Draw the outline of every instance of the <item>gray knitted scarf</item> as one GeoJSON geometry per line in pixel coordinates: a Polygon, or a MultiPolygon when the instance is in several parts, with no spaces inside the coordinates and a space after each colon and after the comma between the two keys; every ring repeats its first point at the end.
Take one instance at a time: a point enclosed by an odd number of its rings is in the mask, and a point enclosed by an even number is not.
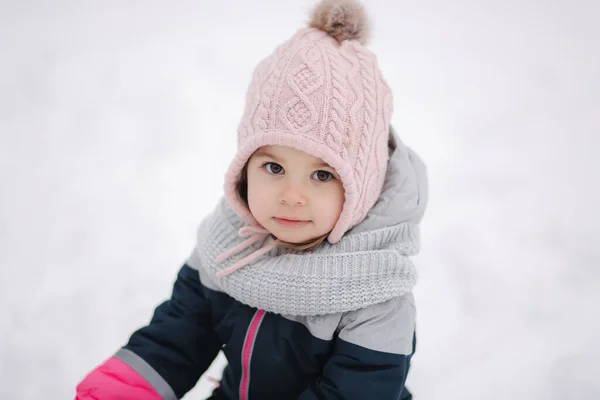
{"type": "MultiPolygon", "coordinates": [[[[419,235],[418,224],[423,215],[427,201],[427,181],[424,165],[417,155],[401,143],[395,135],[391,137],[390,158],[383,191],[377,203],[363,222],[352,229],[336,244],[324,243],[312,251],[296,251],[280,248],[275,248],[242,269],[221,278],[215,278],[214,282],[221,290],[242,303],[271,312],[286,315],[318,315],[352,311],[402,295],[412,290],[417,278],[416,270],[409,257],[419,252],[419,235]]],[[[266,245],[272,238],[263,238],[222,263],[217,263],[215,258],[243,241],[237,233],[244,224],[223,199],[214,211],[203,221],[198,229],[196,252],[206,275],[213,277],[220,271],[266,245]]]]}

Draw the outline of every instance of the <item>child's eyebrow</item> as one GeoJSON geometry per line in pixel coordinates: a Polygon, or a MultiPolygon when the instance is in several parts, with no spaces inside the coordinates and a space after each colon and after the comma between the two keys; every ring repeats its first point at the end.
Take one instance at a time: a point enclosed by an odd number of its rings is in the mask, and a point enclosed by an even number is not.
{"type": "MultiPolygon", "coordinates": [[[[257,157],[267,157],[273,159],[280,163],[284,161],[279,157],[278,157],[271,153],[266,150],[260,149],[254,155],[257,157]]],[[[316,162],[312,164],[313,167],[318,168],[324,168],[322,167],[332,168],[330,165],[323,161],[319,162],[316,162]]]]}
{"type": "Polygon", "coordinates": [[[282,160],[278,157],[272,154],[265,150],[261,150],[263,149],[259,150],[255,153],[255,156],[260,157],[266,157],[274,159],[276,161],[281,162],[282,160]]]}
{"type": "Polygon", "coordinates": [[[313,163],[313,166],[319,168],[325,167],[330,168],[332,167],[328,164],[322,161],[321,162],[317,162],[313,163]]]}

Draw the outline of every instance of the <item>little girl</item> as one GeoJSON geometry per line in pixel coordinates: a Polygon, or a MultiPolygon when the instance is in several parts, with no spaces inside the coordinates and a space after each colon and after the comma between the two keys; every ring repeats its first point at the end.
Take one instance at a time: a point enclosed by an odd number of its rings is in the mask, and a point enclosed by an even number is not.
{"type": "Polygon", "coordinates": [[[199,226],[196,247],[179,272],[171,298],[156,309],[150,324],[135,332],[124,347],[88,375],[77,387],[77,400],[174,400],[185,396],[222,350],[229,363],[210,399],[236,400],[337,399],[411,399],[405,383],[415,345],[415,309],[412,291],[417,275],[409,257],[419,251],[418,225],[426,208],[427,194],[425,167],[416,154],[404,146],[391,127],[392,96],[373,55],[365,46],[368,30],[363,7],[352,0],[322,0],[314,9],[309,27],[301,29],[257,66],[247,93],[245,110],[238,131],[238,151],[225,176],[225,198],[199,226]]]}

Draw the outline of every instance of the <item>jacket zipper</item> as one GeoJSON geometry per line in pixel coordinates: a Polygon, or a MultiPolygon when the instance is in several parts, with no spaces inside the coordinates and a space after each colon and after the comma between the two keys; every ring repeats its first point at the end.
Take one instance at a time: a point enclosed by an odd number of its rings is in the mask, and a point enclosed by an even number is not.
{"type": "Polygon", "coordinates": [[[240,400],[248,400],[248,396],[250,383],[250,365],[252,354],[258,331],[265,314],[265,310],[257,310],[254,315],[247,330],[242,352],[242,373],[240,387],[240,400]]]}

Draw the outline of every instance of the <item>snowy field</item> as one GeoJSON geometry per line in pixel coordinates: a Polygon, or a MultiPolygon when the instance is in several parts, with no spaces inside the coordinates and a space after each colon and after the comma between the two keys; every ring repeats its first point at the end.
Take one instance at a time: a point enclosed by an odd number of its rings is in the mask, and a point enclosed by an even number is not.
{"type": "MultiPolygon", "coordinates": [[[[84,375],[124,344],[131,332],[148,322],[154,307],[168,296],[177,271],[194,245],[196,225],[221,196],[222,176],[235,150],[235,133],[253,67],[304,23],[313,0],[259,1],[0,1],[0,393],[2,400],[73,399],[75,386],[84,375]]],[[[366,2],[375,24],[372,48],[395,95],[394,124],[404,140],[428,163],[431,201],[422,228],[423,249],[415,261],[421,274],[417,287],[418,351],[407,383],[418,400],[600,400],[600,186],[598,150],[600,143],[600,2],[521,0],[406,1],[372,0],[366,2]]],[[[205,399],[212,387],[206,375],[218,377],[224,361],[220,358],[185,400],[205,399]]]]}

